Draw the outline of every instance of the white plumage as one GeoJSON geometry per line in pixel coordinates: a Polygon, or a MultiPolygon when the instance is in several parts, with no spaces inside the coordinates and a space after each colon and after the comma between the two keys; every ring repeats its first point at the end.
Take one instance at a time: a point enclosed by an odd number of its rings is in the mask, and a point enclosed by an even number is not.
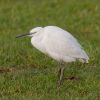
{"type": "MultiPolygon", "coordinates": [[[[36,35],[35,33],[31,40],[32,45],[34,46],[42,52],[49,55],[49,56],[58,61],[70,62],[75,61],[78,59],[82,61],[87,63],[89,58],[88,57],[87,55],[80,45],[77,41],[71,34],[64,30],[58,27],[54,26],[48,26],[43,28],[39,27],[35,28],[35,31],[37,31],[36,35]]],[[[30,33],[34,33],[34,29],[30,31],[30,33]]]]}
{"type": "MultiPolygon", "coordinates": [[[[68,32],[56,26],[47,26],[43,28],[42,27],[38,27],[34,28],[27,34],[21,35],[16,37],[20,37],[28,35],[32,37],[31,40],[32,45],[39,50],[44,53],[48,55],[54,59],[62,63],[63,62],[72,62],[78,60],[84,63],[88,63],[89,58],[85,51],[83,50],[81,46],[75,38],[68,32]]],[[[60,75],[60,82],[61,84],[61,80],[62,80],[64,67],[60,67],[59,73],[60,75]]]]}

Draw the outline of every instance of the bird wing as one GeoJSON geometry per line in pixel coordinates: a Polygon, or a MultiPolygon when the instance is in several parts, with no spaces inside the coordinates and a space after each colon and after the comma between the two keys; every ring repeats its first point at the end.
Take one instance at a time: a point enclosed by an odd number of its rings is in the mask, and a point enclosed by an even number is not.
{"type": "Polygon", "coordinates": [[[78,42],[69,32],[65,31],[62,29],[58,27],[54,26],[48,26],[44,28],[45,38],[44,36],[45,47],[48,54],[51,55],[51,53],[57,54],[58,55],[70,57],[77,58],[89,59],[87,55],[78,42]]]}

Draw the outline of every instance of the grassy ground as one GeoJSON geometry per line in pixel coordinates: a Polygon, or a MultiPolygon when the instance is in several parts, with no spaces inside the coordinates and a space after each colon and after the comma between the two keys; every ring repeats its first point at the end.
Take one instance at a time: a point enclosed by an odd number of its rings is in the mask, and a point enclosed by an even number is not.
{"type": "Polygon", "coordinates": [[[100,56],[100,0],[83,0],[85,1],[79,0],[0,0],[0,100],[56,100],[100,100],[100,60],[99,62],[100,56]],[[85,66],[79,63],[71,64],[66,68],[65,73],[65,77],[70,76],[77,76],[80,80],[66,80],[62,86],[58,90],[57,85],[57,79],[56,75],[57,75],[58,66],[57,62],[46,56],[41,53],[31,46],[30,42],[30,38],[16,39],[15,36],[21,33],[28,32],[32,28],[36,26],[46,26],[48,25],[56,25],[65,29],[72,33],[80,42],[87,52],[90,58],[90,63],[85,66]]]}

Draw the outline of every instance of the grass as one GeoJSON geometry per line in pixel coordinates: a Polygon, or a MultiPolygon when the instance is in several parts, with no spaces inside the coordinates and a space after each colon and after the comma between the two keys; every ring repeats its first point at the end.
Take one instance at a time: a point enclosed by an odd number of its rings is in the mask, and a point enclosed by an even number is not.
{"type": "Polygon", "coordinates": [[[56,100],[100,100],[100,60],[99,62],[100,56],[100,27],[99,29],[100,23],[100,0],[83,0],[85,1],[77,0],[23,0],[0,0],[0,47],[1,45],[0,52],[0,69],[5,71],[0,71],[0,100],[56,100]],[[16,35],[27,32],[32,28],[38,26],[46,26],[49,25],[56,25],[65,29],[72,33],[80,42],[88,54],[90,58],[90,63],[84,67],[82,64],[78,63],[71,64],[66,67],[65,73],[65,77],[70,76],[75,76],[79,77],[79,80],[71,80],[73,81],[68,80],[64,81],[63,85],[58,89],[56,84],[57,78],[58,63],[52,59],[46,56],[31,46],[30,42],[30,38],[16,39],[16,35]]]}

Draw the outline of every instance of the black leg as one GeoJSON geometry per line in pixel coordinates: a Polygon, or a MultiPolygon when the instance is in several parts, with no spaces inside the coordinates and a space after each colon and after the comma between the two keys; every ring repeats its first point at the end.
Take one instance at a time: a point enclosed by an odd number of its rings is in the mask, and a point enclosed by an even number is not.
{"type": "Polygon", "coordinates": [[[58,73],[58,81],[60,78],[61,72],[61,68],[59,68],[58,73]]]}
{"type": "Polygon", "coordinates": [[[60,84],[61,84],[63,80],[64,72],[64,67],[61,68],[60,80],[59,78],[60,84]]]}

